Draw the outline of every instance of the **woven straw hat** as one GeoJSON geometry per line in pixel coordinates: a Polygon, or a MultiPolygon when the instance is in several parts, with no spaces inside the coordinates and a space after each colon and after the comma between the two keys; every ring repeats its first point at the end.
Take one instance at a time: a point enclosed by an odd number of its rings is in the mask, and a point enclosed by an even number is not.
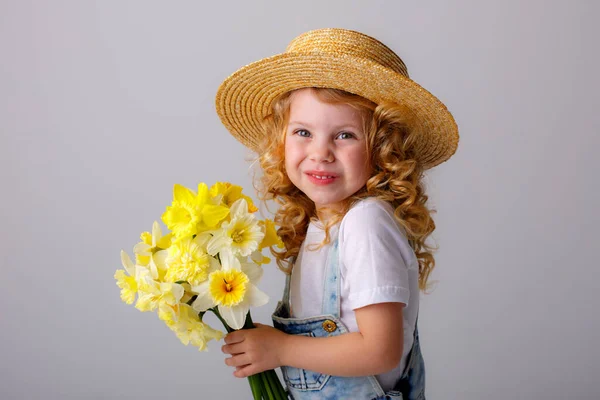
{"type": "Polygon", "coordinates": [[[226,79],[219,88],[216,97],[216,108],[221,121],[234,137],[250,149],[257,151],[263,131],[260,124],[271,111],[271,104],[276,97],[288,91],[308,87],[322,87],[339,89],[362,96],[378,104],[383,101],[390,101],[408,106],[424,129],[416,145],[416,151],[423,166],[427,169],[446,161],[456,150],[459,138],[457,125],[450,112],[437,98],[409,78],[406,66],[394,52],[376,39],[355,31],[340,29],[320,29],[307,32],[297,37],[289,44],[285,52],[244,66],[226,79]]]}

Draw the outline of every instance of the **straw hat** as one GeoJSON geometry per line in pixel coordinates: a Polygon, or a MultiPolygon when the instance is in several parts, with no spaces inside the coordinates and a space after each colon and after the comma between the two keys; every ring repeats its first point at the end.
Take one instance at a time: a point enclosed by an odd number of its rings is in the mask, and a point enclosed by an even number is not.
{"type": "Polygon", "coordinates": [[[271,111],[271,104],[276,97],[291,90],[308,87],[323,87],[339,89],[361,96],[377,103],[385,100],[403,104],[410,108],[424,128],[416,146],[416,151],[425,168],[431,168],[447,160],[456,151],[459,135],[455,120],[442,102],[409,78],[405,64],[394,52],[376,39],[355,31],[340,29],[319,29],[302,34],[291,42],[284,53],[263,59],[243,67],[227,78],[218,89],[216,97],[216,108],[221,121],[234,137],[250,149],[257,151],[263,131],[260,124],[271,111]]]}

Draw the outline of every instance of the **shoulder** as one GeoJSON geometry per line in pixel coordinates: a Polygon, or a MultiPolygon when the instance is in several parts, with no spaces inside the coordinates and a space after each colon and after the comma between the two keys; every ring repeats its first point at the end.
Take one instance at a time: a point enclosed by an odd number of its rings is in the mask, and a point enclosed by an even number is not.
{"type": "Polygon", "coordinates": [[[357,256],[357,252],[367,251],[373,254],[377,254],[377,258],[388,253],[390,257],[402,258],[407,266],[416,266],[416,257],[409,243],[405,230],[396,219],[392,205],[382,200],[374,198],[368,198],[357,203],[345,215],[340,225],[339,236],[340,245],[342,252],[350,254],[352,258],[357,256]]]}
{"type": "Polygon", "coordinates": [[[342,220],[340,226],[340,234],[353,232],[359,234],[364,230],[370,231],[373,230],[385,230],[390,229],[404,233],[403,229],[394,217],[394,210],[391,204],[376,198],[367,198],[355,204],[346,214],[342,220]]]}

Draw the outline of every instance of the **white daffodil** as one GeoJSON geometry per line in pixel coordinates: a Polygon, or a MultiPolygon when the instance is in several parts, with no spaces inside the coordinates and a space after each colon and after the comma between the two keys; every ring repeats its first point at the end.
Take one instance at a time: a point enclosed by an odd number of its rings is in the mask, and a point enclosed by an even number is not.
{"type": "Polygon", "coordinates": [[[213,231],[214,237],[208,242],[207,249],[209,254],[214,255],[226,249],[231,249],[234,255],[249,256],[253,252],[257,250],[265,235],[265,232],[254,215],[248,212],[248,205],[245,199],[242,198],[235,201],[232,205],[230,211],[231,220],[223,222],[220,229],[213,231]]]}
{"type": "Polygon", "coordinates": [[[262,306],[268,302],[268,296],[254,285],[262,278],[262,268],[254,263],[246,263],[242,265],[236,256],[231,251],[225,250],[219,253],[222,268],[210,273],[208,280],[192,288],[198,295],[192,306],[196,312],[202,312],[216,306],[220,315],[230,327],[237,330],[242,328],[250,307],[262,306]]]}

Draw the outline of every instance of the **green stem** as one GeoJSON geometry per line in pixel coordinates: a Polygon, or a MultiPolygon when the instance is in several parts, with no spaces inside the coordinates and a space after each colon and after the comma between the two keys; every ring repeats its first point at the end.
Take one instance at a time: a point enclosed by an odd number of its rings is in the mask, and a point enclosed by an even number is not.
{"type": "Polygon", "coordinates": [[[259,374],[262,380],[263,384],[263,386],[266,390],[266,392],[268,400],[275,400],[272,389],[270,386],[269,381],[266,374],[265,373],[261,373],[259,374]]]}
{"type": "Polygon", "coordinates": [[[260,382],[253,376],[249,376],[248,379],[250,385],[254,400],[261,400],[262,398],[262,392],[260,382]]]}
{"type": "MultiPolygon", "coordinates": [[[[249,376],[248,378],[254,400],[259,400],[263,399],[272,400],[287,400],[287,394],[274,370],[268,370],[255,375],[249,376]]],[[[209,308],[221,322],[228,333],[235,331],[234,329],[230,328],[226,321],[222,317],[219,312],[217,307],[209,308]]],[[[248,312],[242,329],[251,329],[255,328],[250,312],[248,312]]]]}
{"type": "Polygon", "coordinates": [[[284,400],[287,399],[287,394],[281,383],[280,379],[277,375],[275,370],[269,370],[271,371],[267,371],[267,373],[270,379],[271,385],[272,389],[273,387],[274,392],[278,393],[279,398],[284,400]]]}
{"type": "Polygon", "coordinates": [[[248,311],[246,318],[245,323],[242,329],[251,329],[255,328],[253,321],[251,317],[250,311],[248,311]]]}
{"type": "Polygon", "coordinates": [[[214,313],[217,318],[221,321],[224,327],[227,331],[229,333],[234,331],[234,329],[230,328],[226,321],[223,319],[218,310],[217,307],[212,307],[214,308],[207,309],[214,313]]]}

